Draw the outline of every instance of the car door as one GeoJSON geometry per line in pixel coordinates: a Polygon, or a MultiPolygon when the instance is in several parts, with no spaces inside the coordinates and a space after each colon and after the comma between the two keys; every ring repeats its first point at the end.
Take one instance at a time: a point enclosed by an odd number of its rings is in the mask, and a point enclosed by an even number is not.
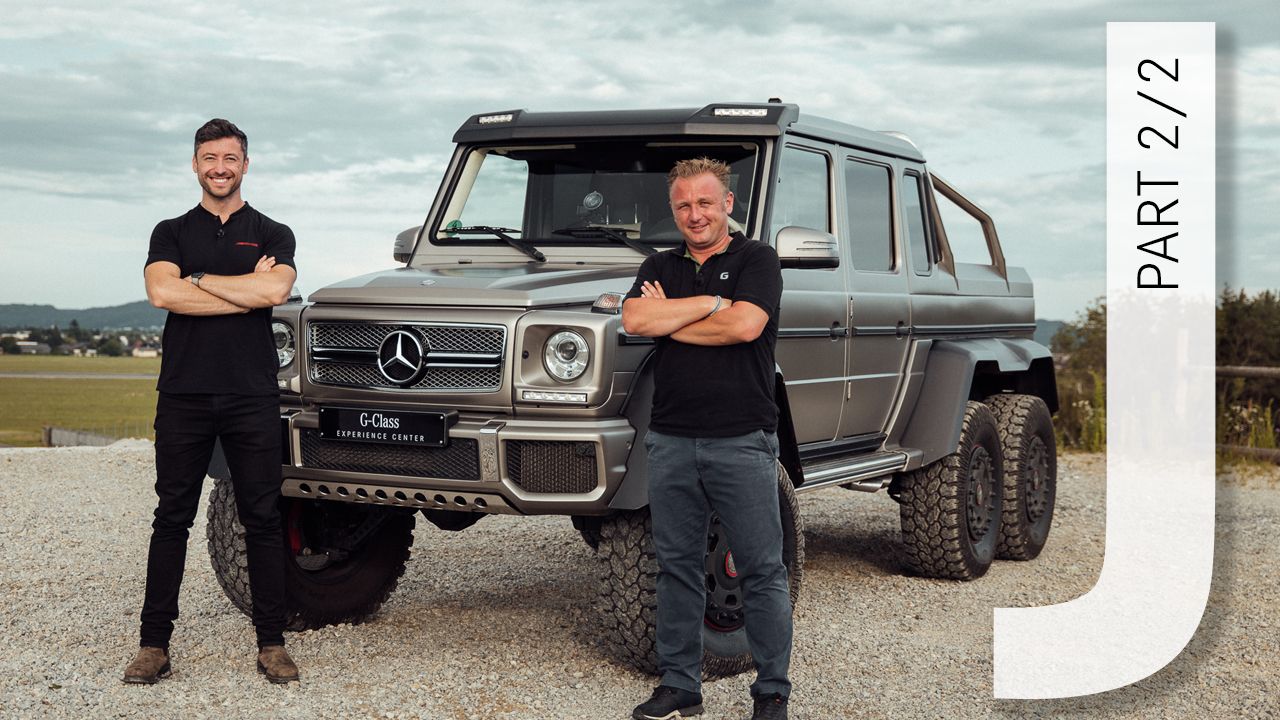
{"type": "MultiPolygon", "coordinates": [[[[847,342],[847,295],[843,270],[833,269],[783,269],[784,296],[781,303],[779,333],[775,357],[784,374],[797,443],[834,440],[839,427],[845,376],[845,350],[847,342]]],[[[778,168],[770,187],[771,198],[770,225],[773,234],[787,226],[807,227],[830,233],[834,231],[833,200],[835,193],[833,147],[788,137],[780,150],[778,168]]]]}
{"type": "Polygon", "coordinates": [[[846,381],[843,390],[844,404],[838,437],[864,439],[868,448],[879,445],[896,398],[911,341],[911,323],[907,271],[894,204],[894,163],[889,159],[858,151],[845,151],[840,159],[841,229],[842,256],[849,260],[841,264],[848,292],[848,324],[851,330],[846,365],[846,381]]]}

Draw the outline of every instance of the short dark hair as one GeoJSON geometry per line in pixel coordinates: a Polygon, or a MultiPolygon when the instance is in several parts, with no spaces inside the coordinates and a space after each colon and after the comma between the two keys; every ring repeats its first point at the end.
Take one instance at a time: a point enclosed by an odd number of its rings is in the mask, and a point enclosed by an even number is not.
{"type": "Polygon", "coordinates": [[[234,124],[227,120],[220,118],[214,118],[205,123],[195,133],[193,153],[198,151],[199,146],[203,143],[224,138],[233,137],[239,140],[243,154],[247,155],[247,136],[234,124]]]}

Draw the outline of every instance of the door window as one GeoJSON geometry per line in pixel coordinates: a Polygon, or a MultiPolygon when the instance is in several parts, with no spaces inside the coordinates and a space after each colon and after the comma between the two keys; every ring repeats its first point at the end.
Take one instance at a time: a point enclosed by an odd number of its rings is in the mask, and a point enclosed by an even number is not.
{"type": "Polygon", "coordinates": [[[774,232],[784,227],[795,226],[830,232],[828,161],[827,156],[820,153],[788,146],[783,149],[773,205],[772,224],[774,232]]]}
{"type": "Polygon", "coordinates": [[[931,266],[931,254],[929,250],[929,239],[922,182],[919,175],[910,171],[905,174],[901,191],[904,220],[906,226],[908,245],[914,271],[918,274],[925,275],[930,274],[931,266]]]}
{"type": "Polygon", "coordinates": [[[891,271],[894,267],[892,208],[890,189],[891,185],[891,169],[885,166],[847,159],[844,169],[848,226],[846,235],[849,246],[848,254],[855,269],[862,271],[891,271]]]}

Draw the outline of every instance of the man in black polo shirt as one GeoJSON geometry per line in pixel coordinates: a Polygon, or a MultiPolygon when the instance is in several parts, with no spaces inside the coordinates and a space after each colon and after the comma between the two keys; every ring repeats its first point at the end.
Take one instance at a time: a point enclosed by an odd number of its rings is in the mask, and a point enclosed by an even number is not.
{"type": "Polygon", "coordinates": [[[753,719],[784,719],[791,687],[787,675],[791,646],[791,610],[777,490],[777,412],[774,396],[774,358],[782,284],[779,259],[772,247],[727,230],[734,199],[728,187],[729,167],[718,161],[701,158],[678,162],[668,177],[671,206],[685,244],[647,257],[623,306],[623,325],[628,333],[656,338],[653,410],[646,438],[652,534],[660,570],[657,582],[657,647],[661,685],[632,714],[640,720],[684,717],[701,713],[701,629],[705,607],[704,562],[710,512],[719,513],[742,584],[747,637],[756,667],[753,719]]]}
{"type": "Polygon", "coordinates": [[[295,279],[293,234],[289,228],[264,216],[241,199],[240,185],[248,164],[246,135],[230,122],[214,118],[196,132],[192,168],[203,190],[200,204],[180,217],[160,222],[153,232],[144,274],[149,302],[167,310],[155,429],[157,506],[149,549],[145,597],[141,617],[140,649],[123,678],[126,683],[152,683],[170,674],[169,642],[178,613],[178,595],[183,573],[186,547],[215,440],[220,438],[232,477],[239,517],[244,527],[258,651],[257,668],[275,683],[298,680],[298,669],[282,646],[285,614],[284,558],[278,506],[281,458],[276,374],[278,363],[270,325],[272,306],[285,302],[295,279]]]}

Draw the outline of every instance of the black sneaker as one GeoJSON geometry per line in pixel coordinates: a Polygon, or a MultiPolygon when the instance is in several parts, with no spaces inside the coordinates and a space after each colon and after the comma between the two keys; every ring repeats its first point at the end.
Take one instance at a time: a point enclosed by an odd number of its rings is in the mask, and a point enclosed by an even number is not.
{"type": "Polygon", "coordinates": [[[654,690],[650,699],[634,709],[632,716],[635,720],[672,720],[701,714],[703,710],[701,694],[667,686],[660,685],[654,690]]]}
{"type": "Polygon", "coordinates": [[[787,720],[787,712],[788,698],[775,693],[755,697],[752,720],[787,720]]]}

